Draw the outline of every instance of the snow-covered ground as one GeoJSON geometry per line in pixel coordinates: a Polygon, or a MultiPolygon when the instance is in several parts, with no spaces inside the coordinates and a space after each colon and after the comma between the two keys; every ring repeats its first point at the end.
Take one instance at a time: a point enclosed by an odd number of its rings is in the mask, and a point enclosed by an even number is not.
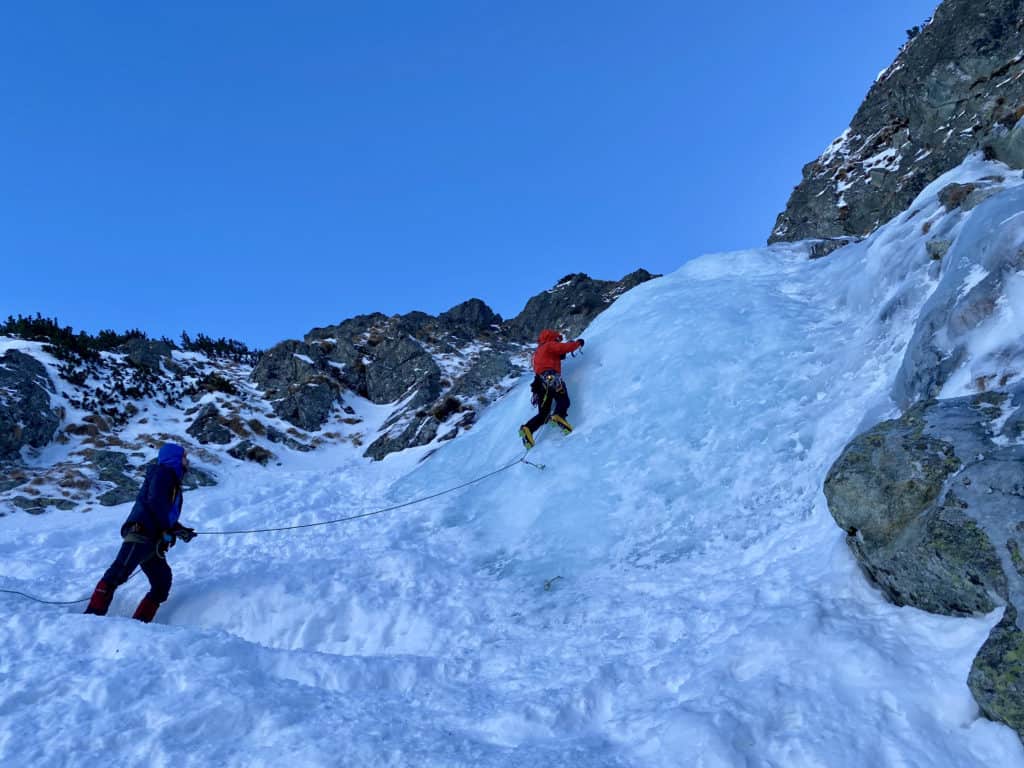
{"type": "MultiPolygon", "coordinates": [[[[919,312],[937,285],[940,265],[927,256],[922,221],[953,234],[989,208],[945,213],[934,197],[943,184],[991,172],[991,167],[971,162],[928,188],[909,212],[864,241],[812,262],[800,245],[708,256],[625,294],[587,330],[585,354],[565,363],[576,433],[568,437],[544,428],[530,459],[548,465],[544,471],[522,464],[459,492],[402,510],[335,526],[272,534],[201,537],[170,552],[176,586],[152,626],[128,620],[146,585],[141,575],[123,587],[106,619],[0,594],[0,764],[16,766],[784,766],[1024,766],[1024,749],[1013,731],[981,718],[965,683],[971,660],[1000,615],[957,620],[890,605],[864,580],[827,510],[821,487],[826,470],[852,435],[894,411],[889,393],[919,312]]],[[[297,524],[363,512],[449,488],[518,458],[517,428],[531,411],[525,383],[485,412],[476,427],[419,464],[422,449],[368,464],[345,445],[284,457],[279,467],[241,466],[215,487],[187,493],[183,521],[205,531],[297,524]]],[[[0,586],[52,598],[86,596],[116,551],[124,508],[0,519],[0,586]]],[[[991,227],[1024,227],[1024,218],[1002,218],[991,227]]]]}

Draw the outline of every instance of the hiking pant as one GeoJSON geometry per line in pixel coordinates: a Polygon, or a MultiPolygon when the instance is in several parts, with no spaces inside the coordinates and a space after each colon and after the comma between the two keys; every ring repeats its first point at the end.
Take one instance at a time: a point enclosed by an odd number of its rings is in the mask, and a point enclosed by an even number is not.
{"type": "Polygon", "coordinates": [[[158,542],[153,540],[139,540],[143,537],[130,536],[125,539],[114,561],[104,574],[103,579],[109,585],[111,594],[130,577],[136,567],[141,567],[150,582],[150,590],[146,597],[155,603],[159,604],[167,600],[172,582],[172,572],[162,553],[158,552],[158,542]]]}
{"type": "Polygon", "coordinates": [[[545,372],[545,374],[536,376],[531,386],[531,390],[534,394],[534,399],[538,407],[538,413],[527,422],[525,426],[533,433],[548,421],[553,405],[555,414],[565,418],[570,405],[570,399],[564,382],[559,375],[546,375],[551,372],[545,372]]]}

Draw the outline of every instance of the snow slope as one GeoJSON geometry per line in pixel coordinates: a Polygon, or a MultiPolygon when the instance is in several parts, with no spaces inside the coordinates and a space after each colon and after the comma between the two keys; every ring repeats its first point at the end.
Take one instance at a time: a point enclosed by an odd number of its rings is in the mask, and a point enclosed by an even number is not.
{"type": "MultiPolygon", "coordinates": [[[[1024,750],[1013,731],[980,718],[965,682],[972,658],[1000,615],[959,620],[891,606],[865,582],[828,513],[820,487],[826,470],[851,436],[893,410],[889,393],[919,312],[937,285],[940,267],[926,252],[922,220],[954,238],[973,217],[990,227],[1024,227],[1024,218],[986,222],[987,203],[969,213],[942,210],[935,196],[943,184],[991,173],[993,167],[972,160],[923,191],[914,208],[864,241],[812,262],[801,245],[709,256],[626,294],[590,326],[584,354],[565,363],[577,431],[568,438],[545,428],[530,459],[547,464],[544,471],[522,464],[469,488],[414,507],[337,526],[274,534],[202,537],[171,552],[176,584],[153,626],[127,620],[145,589],[142,576],[122,588],[107,619],[0,594],[0,761],[3,765],[608,766],[1024,766],[1024,750]]],[[[217,487],[188,493],[183,519],[205,531],[302,523],[366,511],[451,487],[517,459],[516,429],[530,411],[526,382],[487,411],[474,429],[418,465],[415,450],[369,466],[340,449],[286,457],[281,468],[242,467],[217,487]]],[[[4,518],[0,543],[0,586],[57,598],[86,595],[116,550],[121,509],[4,518]]]]}

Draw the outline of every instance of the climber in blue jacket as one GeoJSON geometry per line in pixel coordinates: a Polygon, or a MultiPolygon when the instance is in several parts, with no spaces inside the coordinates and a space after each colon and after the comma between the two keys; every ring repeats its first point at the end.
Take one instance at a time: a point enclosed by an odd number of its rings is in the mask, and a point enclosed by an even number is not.
{"type": "Polygon", "coordinates": [[[179,537],[188,543],[196,535],[195,530],[184,526],[179,522],[182,506],[182,479],[188,468],[188,458],[183,447],[172,442],[161,446],[156,463],[148,471],[133,508],[121,528],[123,543],[114,561],[96,586],[85,613],[100,615],[106,614],[117,588],[128,579],[137,567],[141,567],[150,582],[150,589],[135,611],[133,618],[146,622],[152,621],[159,607],[168,597],[172,581],[172,572],[166,560],[166,553],[179,537]]]}

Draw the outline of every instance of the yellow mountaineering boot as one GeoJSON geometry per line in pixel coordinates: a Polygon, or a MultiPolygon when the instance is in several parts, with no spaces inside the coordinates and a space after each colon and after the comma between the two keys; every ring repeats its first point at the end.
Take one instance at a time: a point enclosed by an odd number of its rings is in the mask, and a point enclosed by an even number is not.
{"type": "Polygon", "coordinates": [[[522,440],[523,445],[528,449],[535,447],[535,441],[532,432],[526,425],[522,425],[520,428],[518,433],[522,440]]]}
{"type": "Polygon", "coordinates": [[[553,415],[550,420],[559,426],[560,426],[564,434],[570,434],[573,430],[572,425],[563,417],[557,414],[553,415]]]}

